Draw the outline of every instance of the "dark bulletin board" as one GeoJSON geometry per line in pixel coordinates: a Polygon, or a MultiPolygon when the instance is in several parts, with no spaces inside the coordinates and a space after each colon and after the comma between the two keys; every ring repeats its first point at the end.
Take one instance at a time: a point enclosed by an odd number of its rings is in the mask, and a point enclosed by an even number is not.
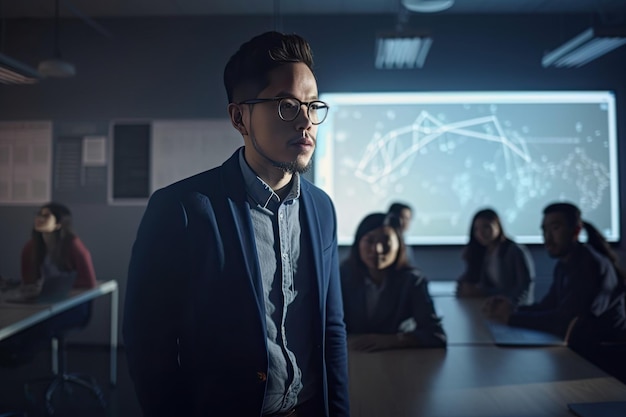
{"type": "Polygon", "coordinates": [[[126,200],[147,199],[150,194],[150,145],[151,123],[120,123],[113,126],[113,147],[112,186],[112,200],[126,200]]]}

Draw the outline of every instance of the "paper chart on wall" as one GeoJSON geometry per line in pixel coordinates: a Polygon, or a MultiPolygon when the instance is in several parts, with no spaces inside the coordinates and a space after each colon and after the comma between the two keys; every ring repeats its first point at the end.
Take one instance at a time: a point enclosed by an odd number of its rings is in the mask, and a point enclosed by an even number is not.
{"type": "Polygon", "coordinates": [[[52,138],[52,121],[16,121],[14,122],[0,122],[0,204],[38,204],[48,202],[51,197],[52,138]]]}

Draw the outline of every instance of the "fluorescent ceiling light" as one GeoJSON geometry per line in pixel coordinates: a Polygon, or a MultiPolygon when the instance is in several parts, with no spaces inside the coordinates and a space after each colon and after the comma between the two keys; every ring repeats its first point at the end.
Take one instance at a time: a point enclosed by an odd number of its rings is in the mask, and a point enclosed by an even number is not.
{"type": "Polygon", "coordinates": [[[448,9],[454,5],[454,0],[400,0],[405,8],[413,12],[424,13],[431,13],[443,11],[448,9]]]}
{"type": "Polygon", "coordinates": [[[433,41],[431,37],[423,36],[411,36],[394,35],[388,36],[378,37],[376,41],[376,50],[375,67],[378,69],[403,69],[422,68],[433,41]]]}
{"type": "Polygon", "coordinates": [[[542,60],[542,66],[545,67],[553,66],[558,67],[579,67],[625,44],[626,44],[626,30],[622,28],[612,30],[606,29],[589,28],[580,34],[554,50],[545,54],[542,60]]]}
{"type": "Polygon", "coordinates": [[[0,83],[7,84],[32,84],[37,82],[43,77],[35,69],[28,66],[5,55],[0,53],[0,83]]]}

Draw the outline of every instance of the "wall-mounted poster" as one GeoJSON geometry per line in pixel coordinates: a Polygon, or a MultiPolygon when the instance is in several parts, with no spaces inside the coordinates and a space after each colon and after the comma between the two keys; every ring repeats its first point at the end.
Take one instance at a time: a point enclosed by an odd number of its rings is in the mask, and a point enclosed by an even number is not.
{"type": "Polygon", "coordinates": [[[15,121],[13,122],[0,122],[0,204],[10,205],[15,204],[38,205],[47,202],[51,199],[52,136],[52,121],[15,121]]]}

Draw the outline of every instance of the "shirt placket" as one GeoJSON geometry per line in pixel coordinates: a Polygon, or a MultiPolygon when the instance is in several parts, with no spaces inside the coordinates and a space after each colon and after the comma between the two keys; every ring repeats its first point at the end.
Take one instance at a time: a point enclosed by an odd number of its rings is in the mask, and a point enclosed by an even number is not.
{"type": "Polygon", "coordinates": [[[296,381],[295,374],[297,367],[294,356],[289,350],[287,344],[285,322],[286,324],[287,308],[295,298],[293,282],[293,269],[291,261],[291,246],[290,232],[286,210],[286,203],[280,205],[278,211],[279,235],[279,243],[281,255],[282,287],[283,300],[281,322],[281,338],[282,346],[288,357],[293,376],[286,391],[285,396],[284,403],[295,403],[294,392],[294,382],[296,381]]]}

